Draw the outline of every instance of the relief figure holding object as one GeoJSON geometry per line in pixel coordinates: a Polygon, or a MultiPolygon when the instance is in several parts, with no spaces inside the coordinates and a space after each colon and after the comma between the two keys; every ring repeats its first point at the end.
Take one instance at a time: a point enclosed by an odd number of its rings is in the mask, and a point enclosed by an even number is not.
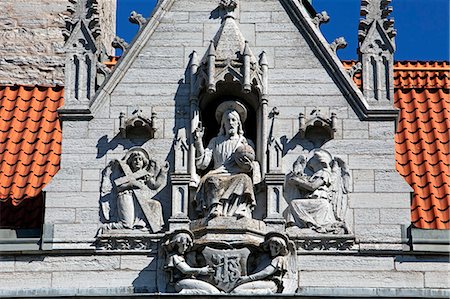
{"type": "Polygon", "coordinates": [[[196,210],[204,217],[231,216],[252,218],[252,212],[256,204],[254,189],[254,185],[260,182],[261,178],[259,163],[255,160],[254,144],[245,137],[242,124],[246,120],[247,110],[243,105],[236,101],[227,101],[220,104],[216,111],[216,119],[220,125],[220,129],[218,135],[210,140],[207,149],[203,147],[202,141],[204,129],[200,127],[194,131],[194,143],[196,151],[196,167],[202,170],[207,169],[212,162],[213,168],[201,178],[195,198],[196,210]]]}

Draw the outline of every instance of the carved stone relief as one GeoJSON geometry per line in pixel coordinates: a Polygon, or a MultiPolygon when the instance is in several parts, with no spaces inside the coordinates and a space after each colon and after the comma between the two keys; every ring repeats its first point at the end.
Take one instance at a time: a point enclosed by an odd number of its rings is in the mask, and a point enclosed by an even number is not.
{"type": "Polygon", "coordinates": [[[146,229],[154,233],[160,231],[164,223],[162,209],[160,202],[153,198],[159,188],[166,184],[167,174],[170,165],[167,162],[160,168],[155,161],[151,159],[147,151],[142,148],[137,147],[132,149],[120,160],[112,160],[102,173],[101,195],[100,199],[101,211],[104,224],[103,231],[114,229],[146,229]]]}
{"type": "Polygon", "coordinates": [[[285,215],[288,225],[294,225],[301,228],[310,229],[318,233],[324,233],[343,234],[350,233],[345,222],[345,217],[347,210],[347,198],[349,179],[350,175],[345,163],[340,158],[334,157],[327,151],[322,149],[315,149],[309,159],[305,155],[300,155],[293,165],[293,170],[287,175],[287,183],[295,188],[299,191],[300,197],[291,200],[285,215]]]}
{"type": "Polygon", "coordinates": [[[201,179],[195,195],[195,203],[197,212],[203,217],[212,218],[219,216],[231,216],[252,218],[252,211],[256,204],[253,186],[260,182],[260,172],[259,165],[255,158],[254,143],[245,137],[242,124],[247,116],[247,110],[242,104],[236,101],[226,101],[219,105],[216,111],[216,119],[220,126],[219,134],[211,140],[206,148],[203,147],[202,139],[204,132],[203,127],[198,127],[194,133],[194,142],[196,153],[196,165],[198,169],[206,169],[212,163],[213,169],[206,173],[201,179]]]}
{"type": "Polygon", "coordinates": [[[266,234],[264,240],[257,246],[249,244],[233,245],[233,243],[213,241],[195,244],[195,238],[189,230],[179,230],[170,234],[164,244],[165,254],[165,260],[164,267],[166,278],[164,287],[166,292],[175,292],[192,295],[225,293],[236,294],[258,294],[263,295],[287,292],[294,293],[297,286],[296,257],[293,243],[283,234],[274,232],[266,234]]]}

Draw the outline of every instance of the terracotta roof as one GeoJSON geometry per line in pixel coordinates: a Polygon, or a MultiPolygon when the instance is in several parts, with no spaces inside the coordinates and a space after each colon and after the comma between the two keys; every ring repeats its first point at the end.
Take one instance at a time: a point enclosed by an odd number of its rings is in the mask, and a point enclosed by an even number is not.
{"type": "Polygon", "coordinates": [[[11,199],[14,205],[19,204],[22,200],[38,196],[44,187],[58,171],[61,151],[61,126],[58,118],[57,109],[63,104],[63,87],[17,86],[0,86],[0,200],[6,200],[11,199]]]}
{"type": "MultiPolygon", "coordinates": [[[[397,170],[415,190],[411,206],[412,212],[412,222],[417,228],[434,229],[449,229],[450,183],[449,171],[450,163],[449,147],[450,111],[449,88],[450,66],[448,62],[396,62],[394,68],[395,92],[395,104],[400,110],[399,124],[395,138],[397,170]]],[[[5,86],[0,88],[0,200],[11,199],[16,206],[23,199],[38,196],[43,188],[58,171],[61,151],[61,129],[56,110],[63,104],[63,87],[43,87],[5,86]]],[[[358,73],[353,80],[361,86],[361,77],[358,73]]],[[[345,67],[350,68],[355,62],[343,61],[345,67]]],[[[117,60],[111,62],[112,67],[117,60]]]]}
{"type": "MultiPolygon", "coordinates": [[[[395,137],[397,170],[414,189],[414,193],[411,208],[412,212],[411,219],[413,226],[424,229],[450,229],[449,215],[450,211],[450,141],[450,99],[449,95],[450,81],[450,62],[418,62],[406,61],[395,63],[394,68],[395,106],[400,109],[399,121],[395,137]]],[[[354,82],[361,87],[361,73],[355,75],[354,82]]],[[[349,68],[355,63],[351,61],[344,61],[344,66],[349,68]]]]}

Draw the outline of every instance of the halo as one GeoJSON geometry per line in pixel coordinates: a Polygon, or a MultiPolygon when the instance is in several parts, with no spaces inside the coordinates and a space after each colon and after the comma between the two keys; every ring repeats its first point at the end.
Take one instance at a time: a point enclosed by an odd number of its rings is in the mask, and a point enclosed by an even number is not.
{"type": "Polygon", "coordinates": [[[216,119],[219,124],[221,123],[223,113],[228,110],[234,110],[238,113],[240,117],[241,123],[244,123],[247,117],[247,110],[244,105],[237,101],[227,101],[223,102],[217,107],[215,115],[216,119]]]}
{"type": "Polygon", "coordinates": [[[265,241],[267,241],[271,238],[273,237],[277,237],[282,239],[286,242],[286,246],[288,246],[289,242],[289,238],[284,234],[279,232],[272,231],[272,232],[267,233],[265,237],[265,241]]]}
{"type": "Polygon", "coordinates": [[[137,152],[139,152],[143,154],[147,159],[150,163],[150,157],[147,151],[144,149],[140,147],[134,147],[130,149],[123,159],[124,161],[128,160],[128,159],[132,153],[137,152]]]}
{"type": "Polygon", "coordinates": [[[190,236],[193,242],[195,240],[194,235],[190,230],[184,229],[179,229],[166,233],[166,237],[170,239],[169,240],[173,238],[175,236],[179,234],[186,234],[190,236]]]}

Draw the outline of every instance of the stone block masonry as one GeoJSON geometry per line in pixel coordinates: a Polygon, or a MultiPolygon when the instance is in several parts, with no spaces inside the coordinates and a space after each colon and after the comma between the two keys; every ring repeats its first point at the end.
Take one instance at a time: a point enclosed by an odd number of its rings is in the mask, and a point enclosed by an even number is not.
{"type": "MultiPolygon", "coordinates": [[[[47,85],[64,85],[64,38],[61,31],[65,28],[64,17],[68,15],[67,6],[71,3],[67,0],[44,0],[40,1],[28,0],[1,0],[0,5],[0,84],[47,85]]],[[[100,25],[102,32],[102,39],[110,56],[115,52],[111,46],[111,42],[115,35],[115,18],[116,0],[101,0],[100,5],[100,25]]]]}

